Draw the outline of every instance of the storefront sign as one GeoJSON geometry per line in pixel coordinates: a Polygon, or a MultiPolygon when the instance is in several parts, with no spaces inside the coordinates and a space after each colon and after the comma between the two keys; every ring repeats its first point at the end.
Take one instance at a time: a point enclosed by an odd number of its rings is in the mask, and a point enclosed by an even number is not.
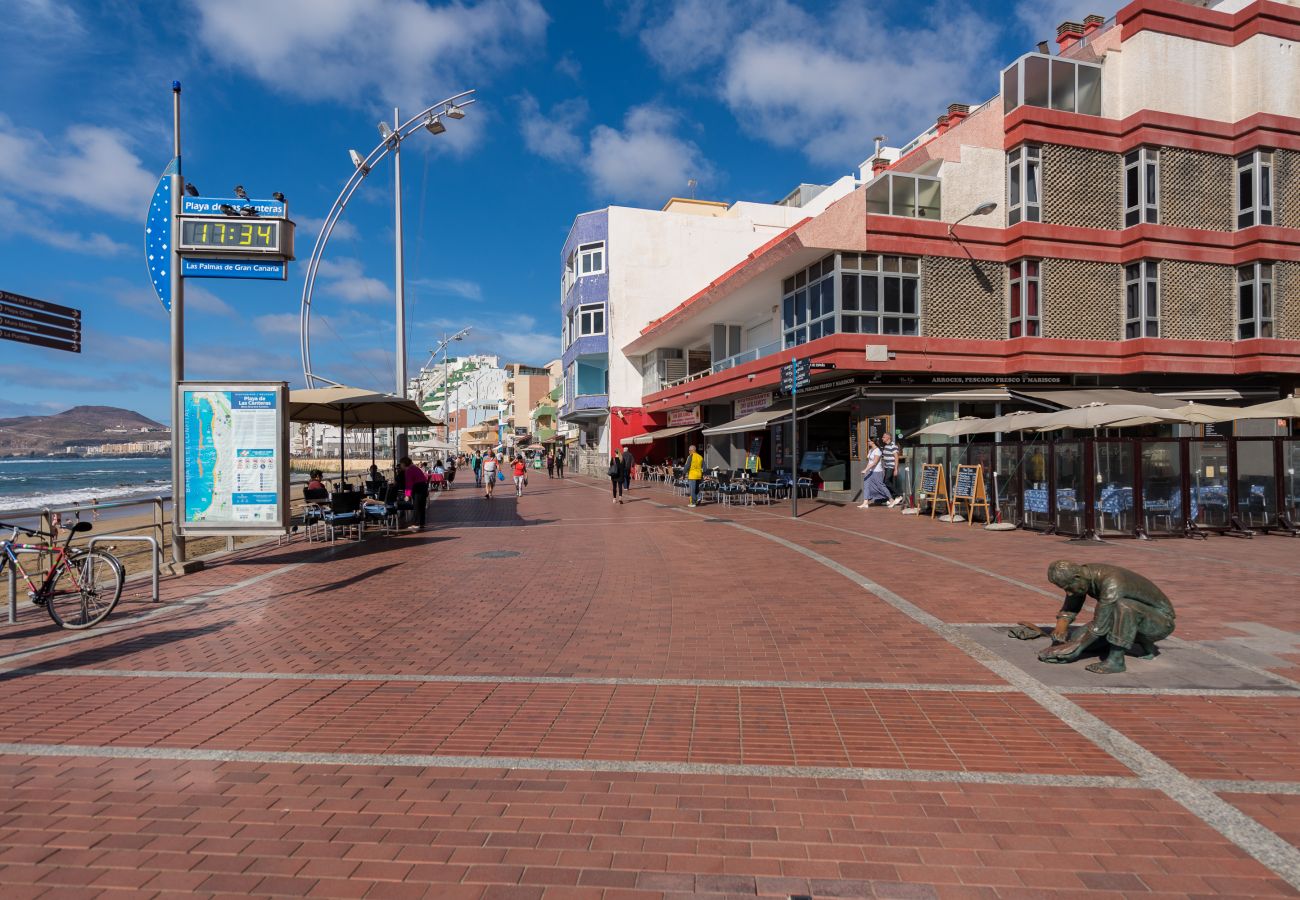
{"type": "Polygon", "coordinates": [[[701,423],[701,417],[700,406],[696,405],[688,408],[669,411],[667,415],[667,427],[675,427],[693,425],[697,425],[701,423]]]}
{"type": "Polygon", "coordinates": [[[734,404],[734,417],[738,418],[767,409],[773,402],[773,395],[771,391],[736,400],[734,404]]]}
{"type": "Polygon", "coordinates": [[[992,375],[962,374],[917,374],[876,372],[860,383],[880,385],[952,386],[961,387],[998,386],[1019,387],[1067,385],[1071,383],[1070,376],[1065,375],[1013,374],[992,375]]]}

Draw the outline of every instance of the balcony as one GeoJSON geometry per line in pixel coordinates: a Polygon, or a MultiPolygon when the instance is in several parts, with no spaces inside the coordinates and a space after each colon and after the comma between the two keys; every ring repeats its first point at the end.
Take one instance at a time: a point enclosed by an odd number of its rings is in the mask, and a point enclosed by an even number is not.
{"type": "Polygon", "coordinates": [[[868,215],[884,215],[941,220],[941,179],[934,177],[901,173],[885,172],[871,181],[866,188],[866,210],[868,215]]]}
{"type": "Polygon", "coordinates": [[[1022,57],[1002,71],[1002,91],[1004,114],[1009,114],[1019,106],[1024,105],[1094,116],[1101,116],[1101,65],[1032,52],[1022,57]]]}

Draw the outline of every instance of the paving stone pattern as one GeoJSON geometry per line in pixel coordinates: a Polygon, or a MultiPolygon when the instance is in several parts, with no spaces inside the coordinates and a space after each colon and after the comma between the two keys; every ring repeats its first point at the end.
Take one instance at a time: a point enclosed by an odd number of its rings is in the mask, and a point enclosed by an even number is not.
{"type": "Polygon", "coordinates": [[[0,896],[649,897],[790,897],[1297,896],[1295,872],[1279,848],[1300,840],[1300,753],[1295,735],[1300,611],[1292,599],[1300,568],[1286,540],[1078,544],[1028,533],[995,533],[877,510],[810,506],[797,523],[780,507],[689,512],[668,492],[637,483],[625,505],[612,507],[599,480],[535,481],[523,500],[456,490],[433,503],[428,532],[331,547],[299,543],[248,550],[186,578],[164,579],[162,605],[131,602],[101,630],[74,635],[55,630],[30,608],[0,636],[0,742],[0,896]],[[1105,682],[1074,670],[1055,682],[997,643],[995,631],[979,645],[1102,720],[1087,738],[978,659],[916,618],[927,614],[952,625],[1050,619],[1060,601],[1042,574],[1059,557],[1116,562],[1145,572],[1174,596],[1182,645],[1143,674],[1144,660],[1131,660],[1126,694],[1071,693],[1105,682]],[[1212,788],[1258,830],[1225,828],[1112,756],[1107,729],[1212,788]],[[847,570],[905,600],[891,605],[844,576],[847,570]],[[1216,696],[1223,686],[1253,688],[1260,696],[1216,696]],[[1281,839],[1270,851],[1257,826],[1281,839]]]}

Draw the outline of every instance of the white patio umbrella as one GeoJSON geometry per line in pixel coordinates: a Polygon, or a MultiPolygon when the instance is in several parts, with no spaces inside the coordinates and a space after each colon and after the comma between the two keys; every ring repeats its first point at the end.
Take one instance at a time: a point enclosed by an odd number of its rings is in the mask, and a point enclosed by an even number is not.
{"type": "Polygon", "coordinates": [[[1197,424],[1206,424],[1230,421],[1240,417],[1242,410],[1238,408],[1214,406],[1190,402],[1184,405],[1168,409],[1161,409],[1159,417],[1142,416],[1114,422],[1107,426],[1119,428],[1161,423],[1170,421],[1167,416],[1172,414],[1180,416],[1182,422],[1197,424]]]}
{"type": "Polygon", "coordinates": [[[969,428],[985,421],[977,417],[968,416],[934,423],[924,427],[912,433],[909,437],[915,437],[925,435],[934,435],[954,437],[969,433],[969,428]]]}
{"type": "Polygon", "coordinates": [[[1290,418],[1300,418],[1300,394],[1235,410],[1231,419],[1290,418]]]}
{"type": "Polygon", "coordinates": [[[969,434],[1007,432],[1029,430],[1037,427],[1043,419],[1054,414],[1043,412],[1026,411],[1022,410],[979,421],[978,427],[973,427],[965,433],[969,434]]]}

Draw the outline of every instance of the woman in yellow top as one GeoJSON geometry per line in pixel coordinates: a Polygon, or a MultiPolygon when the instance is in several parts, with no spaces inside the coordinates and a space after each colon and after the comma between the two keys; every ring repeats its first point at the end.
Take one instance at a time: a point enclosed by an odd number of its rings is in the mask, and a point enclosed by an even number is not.
{"type": "Polygon", "coordinates": [[[698,501],[700,485],[703,476],[704,462],[695,445],[691,445],[688,452],[686,462],[687,478],[690,489],[689,507],[694,507],[698,505],[698,501]]]}

